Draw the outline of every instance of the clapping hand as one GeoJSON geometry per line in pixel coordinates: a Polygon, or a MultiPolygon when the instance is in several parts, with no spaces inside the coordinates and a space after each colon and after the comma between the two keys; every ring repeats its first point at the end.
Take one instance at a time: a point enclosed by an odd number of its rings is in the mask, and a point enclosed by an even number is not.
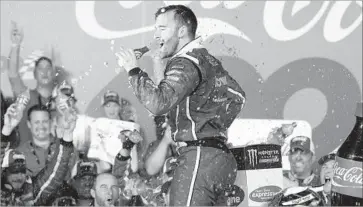
{"type": "Polygon", "coordinates": [[[14,45],[20,45],[23,39],[23,30],[18,28],[17,23],[13,21],[12,21],[11,36],[11,40],[14,45]]]}
{"type": "Polygon", "coordinates": [[[18,111],[17,109],[17,105],[14,103],[9,106],[5,114],[4,115],[4,129],[2,130],[8,131],[6,135],[9,135],[14,128],[19,124],[23,116],[23,111],[18,111]]]}

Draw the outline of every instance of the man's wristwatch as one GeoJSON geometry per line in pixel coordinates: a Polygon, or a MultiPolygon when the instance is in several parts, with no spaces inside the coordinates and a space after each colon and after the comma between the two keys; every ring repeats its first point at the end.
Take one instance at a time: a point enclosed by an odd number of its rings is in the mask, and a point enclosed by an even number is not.
{"type": "Polygon", "coordinates": [[[124,149],[131,150],[132,148],[135,144],[135,143],[131,141],[127,136],[126,139],[123,143],[122,149],[123,148],[124,149]]]}
{"type": "Polygon", "coordinates": [[[131,158],[130,156],[124,157],[126,156],[122,156],[119,152],[116,156],[117,159],[121,161],[126,161],[131,158]]]}

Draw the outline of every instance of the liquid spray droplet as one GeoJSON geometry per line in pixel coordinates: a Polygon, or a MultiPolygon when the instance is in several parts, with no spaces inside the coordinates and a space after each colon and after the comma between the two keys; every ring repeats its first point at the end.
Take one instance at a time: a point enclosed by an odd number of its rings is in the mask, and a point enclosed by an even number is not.
{"type": "Polygon", "coordinates": [[[76,85],[78,82],[79,81],[75,78],[74,77],[71,81],[73,85],[76,85]]]}
{"type": "Polygon", "coordinates": [[[117,67],[116,69],[115,67],[115,73],[118,74],[121,72],[121,68],[117,67]]]}

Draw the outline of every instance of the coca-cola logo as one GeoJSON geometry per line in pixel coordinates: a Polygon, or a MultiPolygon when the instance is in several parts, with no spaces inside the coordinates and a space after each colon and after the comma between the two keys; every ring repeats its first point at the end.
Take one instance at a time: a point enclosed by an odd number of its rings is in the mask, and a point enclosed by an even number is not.
{"type": "Polygon", "coordinates": [[[342,194],[360,198],[363,198],[363,194],[362,171],[362,162],[360,162],[339,157],[336,157],[336,162],[334,165],[334,176],[332,180],[332,191],[335,192],[342,194]]]}
{"type": "MultiPolygon", "coordinates": [[[[341,23],[344,16],[348,11],[348,8],[352,3],[362,7],[362,1],[340,1],[334,2],[324,1],[316,13],[307,23],[303,24],[300,28],[290,29],[284,24],[284,15],[286,8],[286,1],[267,1],[264,6],[263,13],[263,24],[268,35],[272,38],[279,41],[289,41],[294,40],[302,36],[312,30],[317,23],[320,21],[325,14],[326,16],[323,28],[323,35],[326,41],[331,42],[337,42],[343,39],[352,33],[362,23],[362,13],[347,27],[342,28],[341,23]]],[[[114,30],[108,29],[101,25],[97,20],[95,12],[96,1],[77,1],[75,8],[77,21],[82,30],[92,37],[100,39],[113,39],[126,37],[140,34],[152,31],[154,27],[152,24],[128,30],[114,30]]],[[[218,34],[227,34],[239,37],[251,43],[259,40],[252,39],[252,35],[233,25],[222,20],[214,18],[199,16],[199,22],[200,26],[198,32],[201,36],[206,37],[218,34]]],[[[228,1],[223,2],[217,1],[212,2],[206,1],[198,2],[202,8],[209,10],[218,7],[222,7],[231,10],[239,9],[243,5],[249,3],[244,1],[236,1],[238,2],[228,1]]],[[[148,11],[143,4],[147,4],[147,2],[139,1],[118,1],[119,5],[125,10],[133,10],[141,14],[148,11]]],[[[298,14],[302,10],[308,7],[312,1],[295,1],[292,7],[291,16],[298,14]]],[[[175,4],[191,5],[193,1],[164,1],[164,5],[175,4]]]]}
{"type": "MultiPolygon", "coordinates": [[[[52,4],[44,2],[34,5],[10,2],[2,9],[5,19],[21,19],[25,16],[34,17],[33,13],[39,15],[37,21],[18,22],[25,27],[24,49],[21,53],[24,61],[34,59],[28,57],[32,50],[42,48],[39,44],[48,43],[61,45],[60,52],[62,63],[74,76],[71,82],[75,87],[80,111],[96,117],[104,115],[100,105],[100,99],[108,89],[114,89],[122,96],[134,103],[141,118],[140,122],[150,136],[154,136],[153,125],[144,107],[140,105],[131,90],[122,69],[116,65],[114,54],[111,48],[116,49],[121,45],[134,48],[143,46],[153,35],[154,13],[157,8],[169,4],[181,3],[190,6],[201,20],[199,33],[207,35],[206,46],[212,54],[222,61],[224,66],[248,94],[246,105],[240,118],[267,119],[281,119],[306,120],[313,129],[312,137],[320,137],[313,141],[318,148],[316,157],[327,154],[348,135],[354,122],[354,110],[356,102],[361,100],[361,62],[359,58],[361,54],[361,25],[362,20],[361,1],[224,1],[189,1],[177,2],[159,1],[155,2],[141,1],[77,1],[60,13],[58,4],[52,4]],[[47,25],[48,29],[43,31],[45,36],[58,38],[46,40],[30,31],[38,25],[47,25]],[[76,44],[78,50],[66,48],[63,42],[69,42],[70,47],[76,44]],[[352,55],[346,55],[340,52],[350,50],[352,55]],[[58,35],[64,31],[69,31],[66,36],[58,35]],[[49,22],[64,22],[60,25],[49,22]]],[[[140,60],[143,69],[152,75],[151,67],[152,61],[148,55],[140,60]]],[[[19,71],[28,84],[33,72],[23,68],[19,71]]],[[[2,91],[11,91],[5,74],[2,83],[2,91]]],[[[6,63],[8,52],[6,49],[1,59],[2,69],[7,68],[6,63]]],[[[11,32],[5,25],[3,32],[5,37],[11,32]]],[[[254,156],[251,161],[257,162],[254,156]]]]}
{"type": "Polygon", "coordinates": [[[356,167],[346,168],[339,166],[339,164],[337,161],[334,166],[334,175],[333,179],[337,186],[346,187],[358,188],[362,188],[362,183],[363,185],[362,178],[362,168],[360,167],[356,167]],[[344,184],[351,184],[348,186],[344,186],[344,184]]]}

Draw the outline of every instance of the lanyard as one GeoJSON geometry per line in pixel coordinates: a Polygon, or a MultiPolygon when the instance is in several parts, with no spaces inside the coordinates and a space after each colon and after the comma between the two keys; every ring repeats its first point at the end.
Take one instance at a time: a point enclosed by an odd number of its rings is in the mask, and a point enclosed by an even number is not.
{"type": "MultiPolygon", "coordinates": [[[[31,141],[30,143],[31,149],[32,154],[36,157],[36,161],[38,165],[40,165],[40,161],[38,156],[35,150],[34,145],[31,141]]],[[[51,148],[53,144],[54,143],[50,143],[49,148],[48,146],[48,150],[46,162],[47,163],[49,162],[52,156],[52,152],[51,148]]]]}

